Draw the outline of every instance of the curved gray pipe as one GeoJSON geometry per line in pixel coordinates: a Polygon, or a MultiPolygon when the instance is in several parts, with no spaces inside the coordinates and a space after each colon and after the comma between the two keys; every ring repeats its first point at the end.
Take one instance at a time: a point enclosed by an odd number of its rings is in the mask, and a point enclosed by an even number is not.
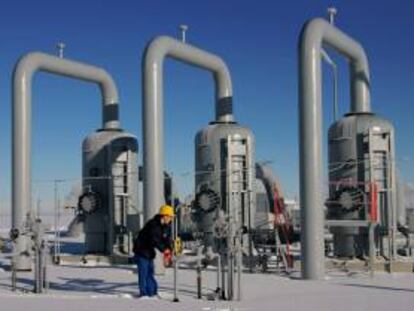
{"type": "Polygon", "coordinates": [[[321,72],[321,52],[322,46],[327,46],[342,54],[350,60],[351,84],[351,112],[370,112],[369,70],[367,57],[364,50],[359,43],[323,19],[317,18],[305,24],[300,37],[299,51],[299,119],[300,177],[301,211],[302,225],[301,229],[302,245],[302,277],[306,279],[321,279],[324,275],[324,231],[322,161],[322,117],[321,72]]]}
{"type": "MultiPolygon", "coordinates": [[[[116,86],[111,76],[103,69],[85,64],[37,52],[33,52],[28,54],[19,60],[15,68],[13,75],[13,96],[12,111],[13,115],[12,160],[12,227],[22,230],[28,213],[31,209],[30,201],[31,193],[31,97],[32,81],[34,74],[38,71],[42,71],[96,83],[100,86],[103,100],[103,127],[106,129],[119,129],[118,110],[118,94],[116,86]]],[[[30,261],[28,255],[23,255],[18,258],[17,267],[20,271],[30,269],[30,261]]],[[[26,252],[27,248],[28,238],[21,235],[17,240],[16,245],[17,251],[21,253],[26,252]]]]}
{"type": "Polygon", "coordinates": [[[142,64],[143,98],[143,135],[144,199],[144,214],[146,221],[157,213],[158,207],[164,203],[163,194],[163,162],[163,65],[165,57],[169,57],[212,72],[215,81],[216,105],[216,120],[220,122],[230,122],[233,120],[232,109],[232,85],[229,71],[225,63],[220,57],[190,45],[165,36],[161,36],[154,39],[149,43],[145,51],[142,64]]]}
{"type": "Polygon", "coordinates": [[[272,169],[269,165],[267,165],[260,163],[256,163],[256,178],[262,181],[266,191],[266,195],[269,203],[269,212],[274,213],[274,198],[275,190],[277,191],[279,195],[282,195],[282,193],[279,181],[275,175],[272,169]]]}

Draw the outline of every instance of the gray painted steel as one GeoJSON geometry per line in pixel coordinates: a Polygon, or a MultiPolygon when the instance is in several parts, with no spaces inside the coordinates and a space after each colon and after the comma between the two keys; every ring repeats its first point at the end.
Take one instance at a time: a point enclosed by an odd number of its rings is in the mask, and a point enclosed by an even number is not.
{"type": "MultiPolygon", "coordinates": [[[[395,194],[396,185],[395,176],[394,146],[394,129],[391,123],[384,119],[371,113],[355,113],[346,115],[330,126],[328,134],[329,171],[329,200],[335,204],[328,204],[328,219],[348,221],[368,220],[370,204],[359,203],[359,198],[367,200],[370,192],[369,183],[374,181],[378,187],[378,210],[380,230],[376,234],[378,244],[384,244],[382,240],[388,235],[388,227],[395,228],[395,217],[396,213],[395,194]],[[351,204],[341,205],[336,203],[339,195],[352,194],[349,198],[354,197],[351,204]]],[[[369,252],[368,233],[356,227],[338,227],[332,229],[334,244],[334,255],[340,257],[367,256],[369,252]]],[[[379,249],[384,249],[383,245],[379,249]]]]}
{"type": "Polygon", "coordinates": [[[209,212],[202,211],[198,211],[199,217],[197,217],[199,229],[203,234],[205,247],[212,247],[214,252],[219,251],[214,242],[214,235],[215,221],[220,218],[220,212],[224,213],[226,220],[228,215],[238,215],[237,217],[240,221],[240,225],[249,228],[254,226],[255,209],[256,197],[253,193],[253,184],[255,180],[254,149],[254,137],[250,129],[241,126],[233,123],[216,123],[208,126],[198,132],[195,138],[195,194],[208,189],[214,191],[220,198],[220,208],[209,212]],[[227,184],[229,177],[229,173],[231,182],[230,193],[227,184]],[[227,206],[231,195],[231,206],[227,206]],[[228,155],[231,155],[231,160],[227,160],[228,155]],[[227,142],[230,138],[230,144],[227,142]],[[228,166],[230,162],[231,167],[228,166]]]}
{"type": "Polygon", "coordinates": [[[271,166],[261,163],[256,163],[256,178],[262,182],[264,186],[266,193],[267,200],[269,205],[269,209],[267,212],[274,213],[274,199],[275,189],[279,195],[283,197],[283,193],[278,179],[273,171],[271,166]]]}
{"type": "MultiPolygon", "coordinates": [[[[13,113],[12,162],[12,227],[22,230],[24,226],[28,214],[31,210],[31,163],[30,159],[31,153],[31,95],[32,81],[34,74],[38,71],[42,71],[96,83],[100,86],[102,95],[104,108],[118,105],[118,95],[116,86],[112,78],[107,72],[100,68],[77,62],[59,58],[42,53],[36,52],[28,54],[19,60],[15,68],[13,75],[13,98],[12,109],[13,113]]],[[[25,270],[30,269],[30,259],[28,255],[22,254],[18,259],[16,265],[18,270],[25,270]]],[[[119,120],[108,117],[104,112],[103,119],[103,127],[110,129],[119,128],[119,120]]],[[[27,250],[28,244],[28,237],[21,236],[17,239],[16,248],[18,252],[23,253],[27,250]]]]}
{"type": "Polygon", "coordinates": [[[368,61],[364,51],[360,44],[344,33],[324,20],[317,18],[306,23],[300,35],[299,48],[299,137],[300,159],[300,180],[302,232],[302,277],[306,279],[322,279],[324,275],[324,217],[323,210],[324,202],[323,197],[322,158],[322,108],[321,85],[321,50],[323,45],[334,49],[349,59],[351,76],[351,111],[356,112],[370,112],[369,74],[368,61]]]}
{"type": "Polygon", "coordinates": [[[397,193],[396,197],[397,205],[397,219],[398,225],[406,227],[407,223],[407,216],[406,203],[405,190],[405,186],[403,182],[399,177],[397,174],[397,193]]]}
{"type": "MultiPolygon", "coordinates": [[[[165,57],[169,57],[212,72],[214,77],[216,93],[216,100],[219,105],[225,105],[232,99],[232,85],[229,71],[222,59],[215,55],[190,45],[165,36],[161,36],[154,39],[149,43],[145,51],[142,64],[143,98],[142,102],[143,116],[143,156],[144,178],[143,186],[144,196],[144,216],[146,221],[157,213],[159,206],[164,203],[163,192],[163,173],[164,169],[163,132],[163,65],[165,57]]],[[[217,113],[217,119],[221,121],[232,121],[232,114],[228,113],[223,115],[217,113]]]]}
{"type": "Polygon", "coordinates": [[[82,146],[83,162],[82,176],[84,193],[93,192],[99,197],[99,206],[93,213],[85,215],[84,229],[85,233],[85,249],[86,253],[126,256],[132,255],[132,236],[138,233],[139,227],[138,192],[138,146],[137,137],[120,131],[104,130],[90,134],[84,141],[82,146]]]}

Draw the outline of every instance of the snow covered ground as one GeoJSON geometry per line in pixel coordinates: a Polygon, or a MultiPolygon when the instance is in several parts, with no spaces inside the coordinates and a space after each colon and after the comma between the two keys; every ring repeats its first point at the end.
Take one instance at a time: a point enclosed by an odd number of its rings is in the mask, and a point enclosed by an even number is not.
{"type": "MultiPolygon", "coordinates": [[[[414,310],[414,274],[395,274],[377,273],[372,280],[367,273],[348,273],[330,270],[325,281],[306,281],[299,278],[299,272],[292,273],[290,277],[279,276],[275,274],[254,274],[244,273],[242,280],[242,302],[210,301],[205,298],[216,289],[216,271],[203,272],[203,300],[197,300],[196,273],[191,269],[180,269],[179,274],[179,303],[172,302],[173,294],[173,270],[167,269],[166,275],[158,277],[162,300],[144,300],[135,298],[138,293],[135,267],[131,266],[80,265],[48,266],[50,286],[48,293],[37,295],[31,293],[33,286],[33,273],[18,273],[18,291],[11,292],[11,274],[8,270],[9,261],[0,258],[0,311],[33,311],[37,310],[70,311],[144,310],[171,311],[179,310],[222,311],[245,311],[280,310],[295,311],[299,310],[314,311],[341,311],[368,310],[383,311],[414,310]]],[[[61,238],[71,247],[62,246],[64,252],[80,251],[82,239],[61,238]]],[[[53,241],[53,234],[49,236],[49,241],[53,241]]],[[[5,237],[8,231],[3,231],[5,237]]]]}
{"type": "MultiPolygon", "coordinates": [[[[179,271],[180,302],[176,303],[172,302],[173,278],[173,271],[168,269],[166,275],[159,277],[161,300],[145,300],[134,298],[137,293],[137,276],[132,266],[111,267],[107,266],[91,267],[67,266],[50,266],[49,271],[50,289],[48,293],[37,295],[27,292],[33,288],[33,273],[19,273],[18,278],[19,291],[15,293],[11,292],[10,272],[0,269],[0,310],[40,310],[67,311],[144,310],[170,311],[181,310],[220,311],[265,310],[349,311],[358,310],[414,310],[414,274],[377,274],[372,280],[366,273],[347,274],[331,271],[325,281],[306,281],[298,278],[298,273],[294,273],[290,278],[269,274],[243,274],[243,298],[241,302],[222,302],[196,299],[196,276],[194,270],[187,269],[179,271]]],[[[215,288],[215,271],[203,272],[204,294],[211,293],[215,288]]],[[[5,260],[0,267],[7,268],[5,260]]]]}

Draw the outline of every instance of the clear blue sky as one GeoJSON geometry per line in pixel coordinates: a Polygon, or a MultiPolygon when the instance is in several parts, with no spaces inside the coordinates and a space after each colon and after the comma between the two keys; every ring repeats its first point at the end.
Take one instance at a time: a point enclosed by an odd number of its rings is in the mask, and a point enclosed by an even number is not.
{"type": "MultiPolygon", "coordinates": [[[[177,36],[179,23],[189,24],[188,41],[218,54],[228,63],[233,77],[235,115],[238,122],[252,128],[256,136],[258,160],[271,160],[286,192],[292,197],[298,190],[297,93],[297,40],[302,25],[308,18],[324,16],[327,6],[334,4],[338,9],[337,25],[360,41],[368,53],[372,76],[372,106],[375,111],[391,120],[397,129],[397,159],[405,180],[414,181],[414,149],[411,134],[414,128],[414,59],[413,19],[414,1],[319,1],[315,0],[271,1],[210,0],[206,1],[131,1],[15,1],[4,2],[1,7],[0,30],[0,199],[5,200],[10,196],[11,76],[13,67],[19,57],[27,52],[37,50],[55,54],[55,43],[61,40],[67,44],[66,57],[104,67],[113,75],[119,86],[121,102],[121,122],[126,130],[138,136],[141,146],[141,85],[140,66],[143,49],[150,38],[159,35],[177,36]]],[[[81,142],[85,136],[99,127],[101,119],[99,90],[93,85],[41,73],[36,76],[33,92],[33,175],[35,179],[76,178],[81,175],[81,142]]],[[[213,83],[208,73],[169,60],[165,67],[165,99],[166,167],[177,175],[193,170],[193,140],[195,133],[213,119],[213,83]]],[[[345,112],[349,107],[348,72],[345,60],[337,58],[340,65],[340,111],[345,112]]],[[[332,121],[329,70],[324,68],[325,128],[332,121]]]]}

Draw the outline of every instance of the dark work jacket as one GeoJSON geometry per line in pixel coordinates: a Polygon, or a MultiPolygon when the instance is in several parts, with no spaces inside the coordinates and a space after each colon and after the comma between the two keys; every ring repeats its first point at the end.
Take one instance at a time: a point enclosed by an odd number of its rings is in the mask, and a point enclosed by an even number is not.
{"type": "Polygon", "coordinates": [[[156,215],[150,220],[144,226],[139,233],[137,237],[134,241],[133,251],[136,256],[140,256],[149,259],[154,259],[156,254],[154,249],[156,248],[163,253],[166,249],[171,249],[171,229],[170,225],[165,225],[161,224],[161,215],[156,215]]]}

